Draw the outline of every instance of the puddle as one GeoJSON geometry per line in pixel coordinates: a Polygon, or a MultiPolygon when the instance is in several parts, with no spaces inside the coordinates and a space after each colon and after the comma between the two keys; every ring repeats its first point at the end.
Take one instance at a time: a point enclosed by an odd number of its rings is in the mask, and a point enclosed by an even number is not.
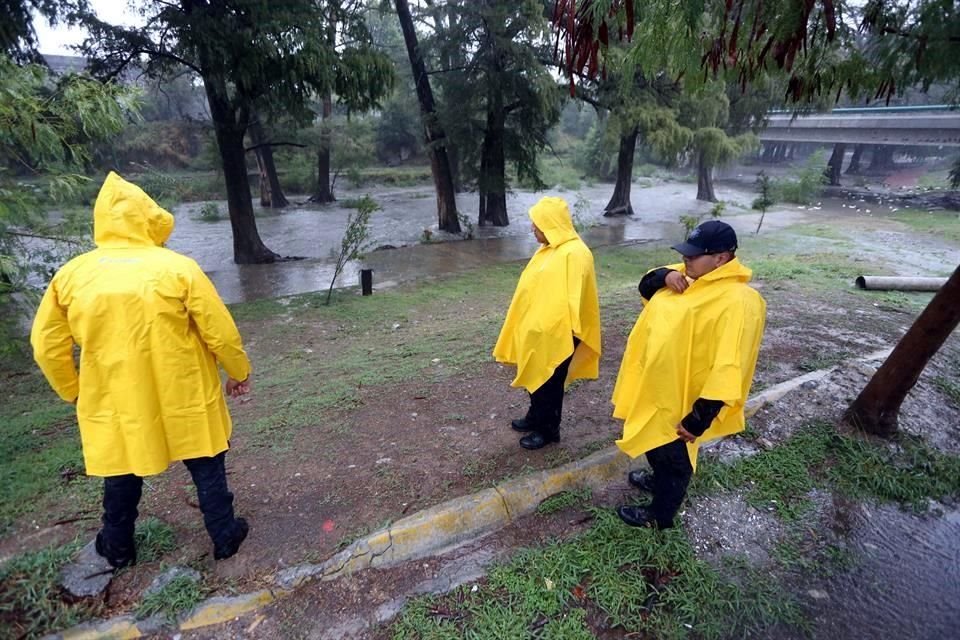
{"type": "Polygon", "coordinates": [[[819,598],[814,600],[814,638],[841,638],[853,640],[882,638],[939,639],[960,637],[960,509],[949,510],[942,516],[917,516],[890,506],[867,508],[856,516],[850,535],[850,548],[855,554],[855,565],[851,570],[834,576],[816,588],[819,598]]]}

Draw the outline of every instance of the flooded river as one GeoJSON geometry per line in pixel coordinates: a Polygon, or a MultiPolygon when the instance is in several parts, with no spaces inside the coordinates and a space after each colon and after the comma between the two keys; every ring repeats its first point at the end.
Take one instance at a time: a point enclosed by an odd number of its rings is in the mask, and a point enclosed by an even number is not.
{"type": "MultiPolygon", "coordinates": [[[[455,272],[486,264],[527,259],[536,248],[526,211],[544,194],[565,197],[581,223],[591,227],[582,234],[590,246],[636,241],[679,240],[682,233],[679,216],[689,214],[708,214],[711,204],[695,200],[696,185],[668,182],[645,188],[634,185],[633,199],[636,215],[630,219],[602,217],[602,210],[612,192],[612,185],[587,186],[578,192],[542,192],[516,191],[507,198],[511,224],[507,227],[476,227],[473,241],[463,241],[437,230],[433,187],[348,191],[337,194],[343,200],[369,194],[382,208],[371,216],[371,241],[373,247],[393,246],[401,249],[370,251],[362,266],[374,269],[374,288],[433,275],[455,272]],[[431,242],[423,243],[424,229],[431,233],[431,242]]],[[[330,253],[338,247],[351,210],[335,203],[323,207],[311,204],[289,207],[278,212],[258,210],[258,227],[265,244],[280,255],[304,257],[300,260],[269,265],[234,265],[229,221],[205,222],[198,219],[199,202],[175,207],[176,228],[167,246],[195,259],[211,277],[226,302],[237,302],[327,289],[334,270],[330,253]]],[[[753,197],[749,190],[720,186],[717,196],[728,202],[728,213],[735,202],[746,208],[753,197]]],[[[477,194],[458,194],[458,208],[475,221],[478,204],[477,194]]],[[[357,285],[359,264],[347,268],[337,285],[357,285]]]]}

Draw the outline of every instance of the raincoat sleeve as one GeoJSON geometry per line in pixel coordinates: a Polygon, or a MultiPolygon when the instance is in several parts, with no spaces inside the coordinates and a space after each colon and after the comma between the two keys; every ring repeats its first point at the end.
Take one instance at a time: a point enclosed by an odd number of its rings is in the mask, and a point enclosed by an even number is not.
{"type": "Polygon", "coordinates": [[[240,334],[230,314],[210,280],[195,263],[192,262],[186,298],[186,307],[198,329],[202,338],[219,363],[230,377],[239,381],[247,380],[251,372],[251,365],[242,345],[240,334]]]}
{"type": "Polygon", "coordinates": [[[71,403],[77,400],[79,393],[79,378],[73,356],[74,339],[69,327],[66,310],[59,303],[55,278],[46,290],[39,307],[31,330],[31,341],[35,360],[53,389],[63,400],[71,403]]]}

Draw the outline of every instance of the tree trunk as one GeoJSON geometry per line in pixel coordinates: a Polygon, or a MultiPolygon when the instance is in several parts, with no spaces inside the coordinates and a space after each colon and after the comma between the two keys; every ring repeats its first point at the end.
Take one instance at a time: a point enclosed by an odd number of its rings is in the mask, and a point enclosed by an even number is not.
{"type": "Polygon", "coordinates": [[[287,206],[289,202],[283,193],[278,177],[271,147],[256,113],[251,111],[252,120],[249,124],[248,131],[256,156],[259,172],[260,201],[262,206],[272,208],[282,208],[287,206]]]}
{"type": "Polygon", "coordinates": [[[332,144],[329,122],[332,115],[332,97],[328,94],[323,96],[322,105],[322,118],[320,140],[318,151],[318,163],[317,184],[316,191],[309,201],[319,203],[328,203],[336,201],[331,182],[331,169],[330,152],[332,144]]]}
{"type": "Polygon", "coordinates": [[[412,69],[425,132],[426,147],[429,153],[437,198],[438,222],[439,229],[452,233],[460,233],[461,229],[456,206],[455,189],[451,169],[446,150],[446,136],[437,119],[433,95],[419,46],[412,18],[407,0],[395,0],[395,5],[412,69]]]}
{"type": "Polygon", "coordinates": [[[896,433],[898,426],[898,413],[903,400],[916,383],[930,358],[936,353],[960,322],[960,267],[958,267],[916,320],[846,412],[845,419],[852,425],[869,433],[886,436],[896,433]]]}
{"type": "Polygon", "coordinates": [[[234,261],[238,264],[272,263],[280,257],[265,246],[259,235],[253,211],[251,192],[245,159],[244,136],[248,119],[245,109],[231,105],[227,96],[226,82],[221,78],[208,76],[203,78],[222,164],[234,245],[234,261]]]}
{"type": "Polygon", "coordinates": [[[696,198],[698,200],[713,202],[717,201],[714,190],[712,176],[712,168],[707,162],[705,152],[701,150],[698,155],[698,190],[696,198]]]}
{"type": "Polygon", "coordinates": [[[839,186],[841,177],[842,166],[845,154],[845,143],[836,143],[833,150],[824,174],[828,180],[828,184],[834,186],[839,186]]]}
{"type": "Polygon", "coordinates": [[[887,145],[881,145],[873,148],[873,152],[869,169],[872,172],[880,172],[890,170],[894,168],[894,162],[893,158],[894,152],[894,148],[887,145]]]}
{"type": "Polygon", "coordinates": [[[621,137],[618,154],[617,169],[617,175],[614,192],[604,211],[603,215],[607,217],[634,214],[631,203],[632,172],[634,161],[634,155],[639,128],[635,126],[631,131],[621,137]]]}
{"type": "Polygon", "coordinates": [[[849,165],[845,173],[848,175],[857,175],[861,172],[860,163],[865,145],[861,144],[857,144],[854,149],[849,165]]]}
{"type": "Polygon", "coordinates": [[[486,128],[481,150],[481,172],[479,178],[480,207],[479,216],[479,226],[490,224],[494,226],[509,226],[506,204],[505,155],[504,147],[505,117],[502,101],[502,94],[499,87],[491,86],[488,99],[486,128]]]}

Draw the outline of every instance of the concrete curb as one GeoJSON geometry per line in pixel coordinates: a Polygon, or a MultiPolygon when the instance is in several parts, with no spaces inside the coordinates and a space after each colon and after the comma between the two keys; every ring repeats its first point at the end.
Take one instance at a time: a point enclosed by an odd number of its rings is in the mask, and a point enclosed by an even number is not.
{"type": "MultiPolygon", "coordinates": [[[[614,446],[560,467],[513,479],[471,495],[456,498],[401,519],[387,528],[358,540],[321,563],[301,565],[280,571],[274,577],[274,588],[234,597],[217,597],[209,599],[172,624],[157,616],[142,621],[128,615],[97,623],[88,623],[46,638],[70,640],[90,640],[106,638],[135,638],[176,628],[186,630],[222,623],[263,607],[291,593],[297,588],[313,580],[329,580],[368,568],[383,568],[440,553],[503,527],[515,520],[533,513],[545,499],[562,492],[588,487],[597,488],[623,476],[633,465],[633,461],[614,446]]],[[[834,371],[836,367],[809,373],[768,388],[749,399],[744,410],[748,418],[755,415],[759,409],[778,400],[806,383],[822,379],[834,371]]],[[[885,358],[892,349],[886,349],[852,360],[862,363],[885,358]]]]}

